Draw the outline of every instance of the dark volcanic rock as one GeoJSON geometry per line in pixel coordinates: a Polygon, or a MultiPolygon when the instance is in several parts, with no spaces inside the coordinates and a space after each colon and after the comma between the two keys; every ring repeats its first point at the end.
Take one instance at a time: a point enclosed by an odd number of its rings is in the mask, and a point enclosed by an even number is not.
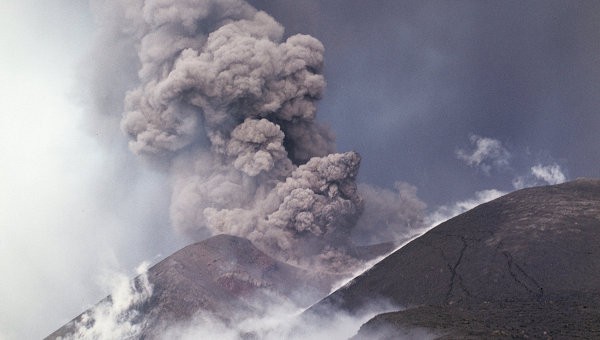
{"type": "MultiPolygon", "coordinates": [[[[291,301],[299,305],[306,305],[327,294],[330,281],[342,279],[326,274],[311,273],[275,260],[258,249],[249,241],[243,238],[226,235],[219,235],[186,247],[148,269],[148,278],[153,291],[149,299],[141,304],[133,307],[144,317],[145,325],[141,337],[152,335],[159,327],[179,321],[188,320],[198,312],[206,312],[226,322],[231,316],[256,315],[267,305],[266,300],[270,299],[291,301]]],[[[75,324],[81,321],[84,313],[46,338],[53,339],[71,333],[75,324]]]]}
{"type": "MultiPolygon", "coordinates": [[[[543,320],[554,320],[553,324],[562,324],[575,333],[598,337],[598,296],[600,292],[600,181],[583,179],[561,185],[523,189],[477,207],[438,226],[394,253],[311,309],[318,313],[332,307],[355,311],[376,299],[384,299],[399,306],[419,308],[398,313],[392,319],[417,326],[446,329],[442,323],[451,320],[449,324],[457,324],[456,318],[471,318],[494,325],[511,336],[520,336],[529,329],[535,337],[545,335],[532,329],[543,320]],[[430,322],[419,322],[413,315],[426,315],[434,310],[441,315],[430,322]],[[582,313],[557,313],[562,310],[584,311],[589,324],[578,323],[576,318],[582,313]],[[521,310],[520,315],[532,315],[530,322],[527,317],[508,317],[521,310]],[[519,331],[511,331],[513,324],[519,331]]],[[[380,316],[377,322],[391,316],[380,316]]]]}
{"type": "Polygon", "coordinates": [[[404,311],[379,314],[363,325],[355,339],[397,339],[399,331],[405,335],[403,339],[411,338],[420,339],[430,338],[447,339],[521,338],[544,339],[571,339],[578,338],[595,339],[600,338],[600,297],[587,294],[582,296],[578,295],[549,297],[540,301],[522,300],[494,301],[478,304],[428,305],[411,308],[404,311]]]}
{"type": "Polygon", "coordinates": [[[317,278],[305,271],[278,261],[259,250],[249,241],[243,238],[227,235],[218,235],[207,240],[185,247],[149,269],[149,279],[155,288],[152,299],[153,309],[161,318],[186,319],[199,309],[216,312],[225,317],[240,308],[238,300],[251,302],[257,293],[267,291],[283,298],[288,298],[297,303],[302,304],[305,297],[300,292],[307,294],[307,288],[314,294],[328,290],[325,278],[317,278]],[[310,277],[315,280],[309,285],[307,281],[310,277]]]}

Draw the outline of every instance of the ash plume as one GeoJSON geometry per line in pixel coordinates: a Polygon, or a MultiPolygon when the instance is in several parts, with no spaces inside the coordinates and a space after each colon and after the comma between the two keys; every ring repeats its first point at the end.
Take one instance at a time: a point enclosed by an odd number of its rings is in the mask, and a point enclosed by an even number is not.
{"type": "Polygon", "coordinates": [[[127,42],[136,53],[119,51],[125,58],[115,58],[115,62],[131,63],[131,56],[135,54],[136,80],[123,97],[123,112],[119,127],[129,138],[129,150],[154,163],[167,164],[173,187],[170,211],[171,221],[175,229],[197,239],[213,234],[224,233],[245,237],[273,256],[298,265],[315,266],[321,270],[352,271],[360,261],[351,255],[351,233],[365,206],[355,183],[361,157],[355,152],[335,153],[333,132],[316,121],[316,101],[321,98],[325,85],[322,73],[324,46],[316,39],[307,35],[297,34],[284,39],[284,28],[267,14],[239,0],[147,0],[94,2],[105,37],[99,40],[127,42]]]}
{"type": "Polygon", "coordinates": [[[424,225],[424,213],[426,206],[416,195],[417,188],[407,183],[401,182],[395,182],[393,190],[378,187],[362,183],[358,185],[361,196],[365,202],[364,206],[364,210],[352,232],[353,238],[357,242],[369,244],[387,242],[393,241],[397,243],[408,239],[418,229],[424,225]]]}

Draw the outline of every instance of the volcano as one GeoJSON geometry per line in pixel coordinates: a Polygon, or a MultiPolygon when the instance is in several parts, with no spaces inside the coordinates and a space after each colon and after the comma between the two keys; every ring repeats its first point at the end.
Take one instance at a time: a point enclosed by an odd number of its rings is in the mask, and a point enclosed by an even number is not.
{"type": "Polygon", "coordinates": [[[362,327],[357,338],[371,337],[374,333],[383,338],[395,338],[410,329],[426,328],[442,338],[487,337],[532,337],[536,338],[573,337],[598,338],[600,334],[600,180],[581,179],[558,185],[523,189],[481,205],[436,227],[392,254],[311,308],[308,313],[325,314],[338,309],[355,313],[375,301],[385,301],[401,307],[401,311],[378,315],[362,327]]]}
{"type": "MultiPolygon", "coordinates": [[[[165,328],[177,323],[189,321],[200,314],[207,315],[226,324],[236,318],[255,317],[260,316],[270,306],[277,304],[288,304],[300,307],[305,307],[327,295],[330,291],[332,282],[347,279],[347,273],[340,274],[303,269],[277,260],[257,248],[247,239],[229,235],[221,234],[183,248],[150,268],[147,273],[147,279],[152,291],[148,298],[133,305],[116,318],[123,318],[128,315],[133,326],[139,327],[140,331],[135,333],[136,338],[157,338],[165,328]]],[[[105,303],[112,304],[112,296],[108,296],[96,305],[50,335],[45,339],[57,339],[75,335],[81,328],[88,329],[94,325],[93,310],[105,303]]],[[[392,244],[385,243],[369,246],[355,247],[356,257],[366,260],[391,252],[392,244]]],[[[142,285],[141,278],[137,276],[132,282],[132,286],[138,288],[142,285]]]]}
{"type": "MultiPolygon", "coordinates": [[[[443,338],[522,337],[545,338],[600,337],[600,180],[581,179],[569,183],[520,190],[479,206],[436,227],[399,249],[304,312],[305,320],[315,316],[323,320],[338,312],[357,314],[373,305],[397,306],[396,311],[377,315],[361,327],[356,339],[371,338],[394,339],[400,336],[427,336],[443,338]]],[[[149,269],[147,277],[154,290],[149,299],[133,306],[142,330],[137,336],[144,338],[158,337],[164,326],[193,318],[204,311],[225,322],[231,321],[233,315],[239,318],[261,316],[267,306],[288,301],[297,306],[306,306],[326,295],[332,281],[342,279],[341,275],[312,271],[285,264],[264,253],[244,238],[226,235],[218,235],[182,249],[149,269]]],[[[84,324],[87,311],[48,337],[54,339],[73,333],[84,324]]],[[[356,250],[372,257],[381,247],[366,247],[356,250]]]]}
{"type": "MultiPolygon", "coordinates": [[[[232,316],[257,315],[267,300],[287,301],[299,305],[306,305],[319,296],[325,296],[330,289],[329,282],[343,278],[332,274],[310,272],[278,261],[267,255],[246,239],[228,235],[217,235],[206,240],[187,246],[148,269],[147,278],[152,287],[152,293],[149,299],[131,307],[142,317],[132,323],[140,322],[142,329],[140,337],[152,337],[163,327],[174,323],[189,320],[198,312],[208,313],[221,320],[228,321],[232,316]]],[[[82,314],[50,335],[46,339],[55,339],[69,335],[77,331],[76,327],[87,327],[84,316],[92,310],[82,314]]],[[[110,300],[110,296],[103,301],[110,300]]]]}

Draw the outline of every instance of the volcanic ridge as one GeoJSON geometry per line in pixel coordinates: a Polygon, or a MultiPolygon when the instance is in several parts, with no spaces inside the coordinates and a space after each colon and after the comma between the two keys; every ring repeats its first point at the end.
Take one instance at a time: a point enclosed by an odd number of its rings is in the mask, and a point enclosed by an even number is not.
{"type": "MultiPolygon", "coordinates": [[[[355,314],[377,303],[398,306],[397,311],[378,315],[362,326],[356,338],[392,339],[401,336],[427,336],[435,338],[529,337],[546,338],[600,337],[600,180],[582,179],[559,185],[523,189],[481,205],[438,226],[391,254],[368,270],[308,309],[301,317],[318,317],[324,319],[339,311],[355,314]]],[[[141,338],[159,337],[161,327],[172,323],[190,319],[202,312],[208,312],[227,323],[232,315],[253,317],[265,312],[264,308],[276,299],[306,306],[325,295],[332,281],[343,277],[332,277],[331,273],[317,273],[286,264],[267,255],[244,238],[226,235],[218,235],[182,249],[149,269],[147,276],[154,289],[150,298],[135,306],[143,327],[141,338]]],[[[54,339],[74,332],[77,324],[80,328],[84,313],[48,337],[54,339]]]]}
{"type": "Polygon", "coordinates": [[[481,205],[438,226],[392,254],[358,277],[311,308],[309,312],[320,314],[333,308],[354,312],[379,299],[403,307],[401,311],[378,315],[362,327],[357,338],[363,338],[376,331],[381,338],[394,338],[410,329],[429,329],[439,338],[523,337],[544,338],[600,337],[600,180],[579,179],[575,181],[558,185],[523,189],[481,205]]]}

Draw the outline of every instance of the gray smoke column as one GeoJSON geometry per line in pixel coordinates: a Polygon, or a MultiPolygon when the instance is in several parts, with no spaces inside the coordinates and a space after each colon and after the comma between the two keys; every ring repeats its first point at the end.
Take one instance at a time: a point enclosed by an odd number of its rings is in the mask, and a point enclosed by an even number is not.
{"type": "MultiPolygon", "coordinates": [[[[141,8],[138,28],[136,33],[139,37],[140,85],[127,94],[122,128],[131,138],[130,147],[134,152],[149,155],[167,155],[171,157],[193,144],[210,144],[211,151],[225,162],[235,164],[236,168],[253,177],[262,172],[269,174],[273,169],[275,161],[283,156],[274,144],[284,144],[278,138],[277,128],[283,132],[290,160],[303,163],[314,156],[324,156],[333,150],[331,133],[315,124],[315,100],[320,98],[326,82],[320,73],[323,63],[323,45],[311,36],[295,35],[282,42],[283,28],[264,12],[259,12],[241,1],[220,1],[146,1],[141,8]],[[269,121],[255,122],[265,117],[269,121]]],[[[292,169],[284,161],[280,166],[292,169]]]]}
{"type": "MultiPolygon", "coordinates": [[[[135,50],[137,79],[124,96],[121,129],[127,134],[131,151],[154,162],[168,164],[173,188],[171,211],[172,224],[178,230],[195,238],[224,233],[246,237],[275,257],[304,266],[318,266],[321,270],[352,271],[359,261],[351,256],[351,232],[364,207],[355,182],[360,162],[360,156],[354,152],[334,153],[333,133],[315,121],[316,103],[326,85],[322,72],[324,47],[317,39],[306,35],[294,35],[284,40],[284,28],[268,15],[238,0],[149,0],[91,2],[107,35],[100,41],[121,41],[119,48],[129,47],[135,50]]],[[[113,61],[130,63],[133,53],[120,51],[119,55],[130,56],[113,61]]]]}

